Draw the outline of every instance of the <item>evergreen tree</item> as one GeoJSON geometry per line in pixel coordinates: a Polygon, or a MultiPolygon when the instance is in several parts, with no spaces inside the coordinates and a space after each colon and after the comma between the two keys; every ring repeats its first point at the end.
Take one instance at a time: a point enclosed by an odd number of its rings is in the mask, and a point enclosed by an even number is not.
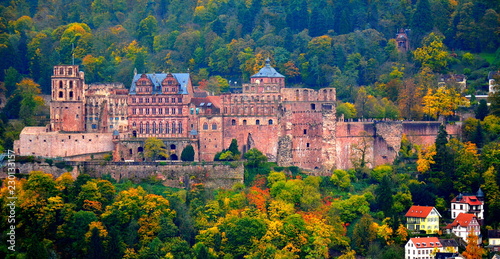
{"type": "Polygon", "coordinates": [[[238,144],[236,139],[232,139],[231,142],[230,147],[229,145],[228,151],[231,151],[233,155],[241,155],[241,152],[239,150],[238,144]]]}
{"type": "Polygon", "coordinates": [[[413,15],[411,23],[412,34],[415,41],[418,42],[429,32],[432,31],[434,24],[432,16],[432,11],[430,5],[429,0],[418,0],[416,7],[415,13],[413,15]]]}
{"type": "Polygon", "coordinates": [[[478,107],[476,109],[475,114],[475,118],[480,120],[482,121],[489,113],[489,109],[486,100],[480,100],[479,103],[478,107]]]}
{"type": "Polygon", "coordinates": [[[193,146],[191,145],[187,145],[183,150],[181,154],[181,160],[184,161],[194,161],[195,156],[195,152],[193,146]]]}
{"type": "Polygon", "coordinates": [[[439,129],[437,137],[435,141],[436,150],[436,154],[433,158],[435,163],[431,165],[431,170],[437,172],[448,172],[451,167],[451,156],[450,151],[447,145],[448,143],[448,135],[444,125],[441,125],[439,129]]]}

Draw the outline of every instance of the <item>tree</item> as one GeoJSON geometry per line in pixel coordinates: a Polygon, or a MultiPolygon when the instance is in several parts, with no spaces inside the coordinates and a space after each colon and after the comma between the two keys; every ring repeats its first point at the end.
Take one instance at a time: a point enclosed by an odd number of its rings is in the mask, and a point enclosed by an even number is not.
{"type": "Polygon", "coordinates": [[[181,160],[184,161],[194,161],[195,156],[195,152],[193,146],[191,145],[187,145],[183,150],[181,154],[181,160]]]}
{"type": "Polygon", "coordinates": [[[159,139],[154,137],[150,137],[152,138],[149,138],[145,141],[144,152],[146,158],[148,158],[153,161],[158,160],[159,156],[168,157],[168,156],[166,152],[166,148],[164,146],[164,142],[159,139]]]}
{"type": "Polygon", "coordinates": [[[486,100],[481,99],[479,102],[479,104],[475,111],[475,118],[480,120],[482,121],[489,113],[489,108],[486,101],[486,100]]]}
{"type": "Polygon", "coordinates": [[[471,231],[467,237],[467,243],[466,250],[461,254],[467,259],[481,259],[486,253],[486,251],[480,245],[478,241],[478,236],[476,235],[471,231]]]}
{"type": "Polygon", "coordinates": [[[232,139],[230,145],[228,149],[228,151],[229,151],[233,152],[231,153],[235,155],[239,155],[242,153],[239,150],[238,143],[236,139],[232,139]]]}
{"type": "Polygon", "coordinates": [[[267,161],[267,158],[262,152],[255,148],[253,148],[249,150],[244,154],[244,158],[248,161],[246,161],[245,165],[250,167],[252,168],[256,168],[263,163],[267,161]]]}
{"type": "Polygon", "coordinates": [[[423,97],[423,110],[427,115],[436,119],[439,119],[440,116],[448,116],[455,115],[455,111],[461,106],[469,106],[469,101],[453,88],[443,87],[439,87],[435,92],[432,89],[428,89],[427,95],[423,97]]]}
{"type": "Polygon", "coordinates": [[[437,72],[443,71],[448,65],[449,58],[449,54],[446,50],[446,48],[443,42],[445,36],[438,35],[434,33],[430,33],[427,37],[424,38],[422,47],[416,49],[413,53],[415,60],[419,62],[423,67],[428,67],[437,72]]]}
{"type": "Polygon", "coordinates": [[[498,175],[497,169],[492,166],[483,174],[484,183],[481,187],[485,194],[486,201],[488,212],[487,218],[489,223],[493,225],[494,224],[500,221],[496,215],[499,215],[500,211],[500,188],[497,181],[498,175]]]}
{"type": "Polygon", "coordinates": [[[355,249],[361,253],[359,254],[366,254],[367,251],[370,244],[376,239],[377,235],[377,229],[372,217],[366,213],[359,221],[354,227],[352,240],[354,245],[355,249]]]}
{"type": "Polygon", "coordinates": [[[351,103],[347,102],[346,103],[342,103],[337,106],[336,112],[336,116],[339,117],[343,115],[344,117],[344,119],[351,119],[356,117],[357,113],[357,111],[355,105],[351,103]]]}
{"type": "Polygon", "coordinates": [[[431,6],[428,0],[418,0],[416,5],[416,9],[413,15],[411,23],[412,27],[412,32],[415,36],[415,42],[418,42],[424,35],[432,30],[434,25],[433,17],[431,14],[431,6]]]}

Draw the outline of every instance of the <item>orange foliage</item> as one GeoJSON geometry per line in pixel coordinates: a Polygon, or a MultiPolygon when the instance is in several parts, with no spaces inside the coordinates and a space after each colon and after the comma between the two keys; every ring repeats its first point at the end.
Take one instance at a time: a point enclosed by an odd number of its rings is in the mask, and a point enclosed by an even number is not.
{"type": "Polygon", "coordinates": [[[270,198],[270,194],[268,189],[263,190],[255,186],[252,186],[247,194],[247,198],[250,204],[254,205],[258,209],[263,212],[267,211],[266,210],[266,206],[267,202],[270,198]]]}

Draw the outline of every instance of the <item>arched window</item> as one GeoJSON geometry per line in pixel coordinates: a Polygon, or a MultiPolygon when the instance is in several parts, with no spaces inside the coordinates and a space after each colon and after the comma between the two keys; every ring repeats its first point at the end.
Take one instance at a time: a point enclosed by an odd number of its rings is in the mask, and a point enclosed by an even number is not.
{"type": "Polygon", "coordinates": [[[155,134],[157,133],[156,122],[153,122],[152,127],[152,133],[155,134]]]}
{"type": "Polygon", "coordinates": [[[150,126],[149,122],[146,122],[146,134],[149,134],[150,132],[150,126]]]}
{"type": "Polygon", "coordinates": [[[203,130],[208,130],[208,125],[209,124],[205,123],[203,125],[203,130]]]}
{"type": "Polygon", "coordinates": [[[174,122],[172,122],[172,134],[176,134],[177,132],[176,127],[176,123],[174,122]]]}
{"type": "Polygon", "coordinates": [[[63,82],[61,81],[59,81],[59,88],[63,88],[63,82]]]}
{"type": "Polygon", "coordinates": [[[169,134],[170,132],[169,124],[167,121],[165,124],[165,130],[166,132],[164,133],[169,134]]]}
{"type": "Polygon", "coordinates": [[[73,91],[71,91],[70,90],[69,95],[70,100],[73,99],[73,91]]]}
{"type": "Polygon", "coordinates": [[[68,75],[72,75],[72,68],[69,68],[68,71],[68,75]]]}
{"type": "Polygon", "coordinates": [[[63,98],[63,92],[61,91],[59,91],[59,98],[63,98]]]}
{"type": "Polygon", "coordinates": [[[175,150],[176,149],[176,145],[175,144],[171,144],[170,147],[171,150],[175,150]]]}
{"type": "Polygon", "coordinates": [[[236,125],[236,120],[232,119],[234,120],[231,120],[231,125],[236,125]]]}
{"type": "Polygon", "coordinates": [[[143,152],[144,151],[143,147],[138,147],[137,152],[140,153],[138,152],[143,152]]]}
{"type": "Polygon", "coordinates": [[[144,134],[144,126],[142,122],[140,124],[140,129],[139,130],[140,134],[144,134]]]}
{"type": "Polygon", "coordinates": [[[163,124],[161,121],[159,124],[159,132],[157,133],[162,134],[163,134],[163,124]]]}
{"type": "Polygon", "coordinates": [[[269,125],[273,125],[273,120],[271,118],[268,122],[269,125]]]}
{"type": "Polygon", "coordinates": [[[178,125],[178,132],[180,135],[183,131],[182,126],[182,122],[179,122],[178,125]]]}
{"type": "Polygon", "coordinates": [[[243,125],[247,125],[247,120],[243,120],[243,125]]]}
{"type": "Polygon", "coordinates": [[[256,120],[256,125],[260,125],[260,120],[256,120]]]}
{"type": "Polygon", "coordinates": [[[217,125],[218,124],[214,123],[212,125],[212,130],[217,130],[217,125]]]}

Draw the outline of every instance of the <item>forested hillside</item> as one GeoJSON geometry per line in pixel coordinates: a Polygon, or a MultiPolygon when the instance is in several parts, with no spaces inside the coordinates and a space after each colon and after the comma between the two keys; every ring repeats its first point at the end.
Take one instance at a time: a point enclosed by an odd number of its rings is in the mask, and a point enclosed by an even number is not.
{"type": "Polygon", "coordinates": [[[432,69],[427,73],[466,73],[474,82],[471,87],[481,88],[487,72],[479,70],[500,62],[497,51],[499,44],[499,19],[500,3],[495,0],[468,1],[464,0],[426,0],[412,1],[378,0],[374,1],[358,0],[313,1],[301,0],[284,1],[280,0],[194,0],[128,1],[118,0],[50,1],[4,0],[0,6],[0,68],[3,72],[10,67],[16,69],[0,74],[0,81],[5,81],[7,89],[14,87],[11,81],[14,73],[29,77],[40,84],[43,92],[48,94],[52,65],[81,63],[88,82],[118,81],[129,85],[135,67],[139,72],[149,71],[192,72],[195,84],[202,80],[218,75],[235,83],[248,80],[249,76],[262,66],[265,59],[269,56],[280,72],[287,76],[288,84],[299,84],[310,87],[332,86],[337,88],[341,99],[352,102],[359,86],[370,86],[375,97],[386,97],[396,103],[397,96],[393,89],[401,91],[398,80],[414,77],[424,65],[432,69]],[[400,28],[409,30],[411,50],[416,50],[423,47],[428,50],[403,55],[397,54],[393,39],[400,28]],[[421,42],[432,31],[436,35],[431,39],[421,42]],[[486,53],[487,61],[479,57],[477,53],[486,53]]]}

